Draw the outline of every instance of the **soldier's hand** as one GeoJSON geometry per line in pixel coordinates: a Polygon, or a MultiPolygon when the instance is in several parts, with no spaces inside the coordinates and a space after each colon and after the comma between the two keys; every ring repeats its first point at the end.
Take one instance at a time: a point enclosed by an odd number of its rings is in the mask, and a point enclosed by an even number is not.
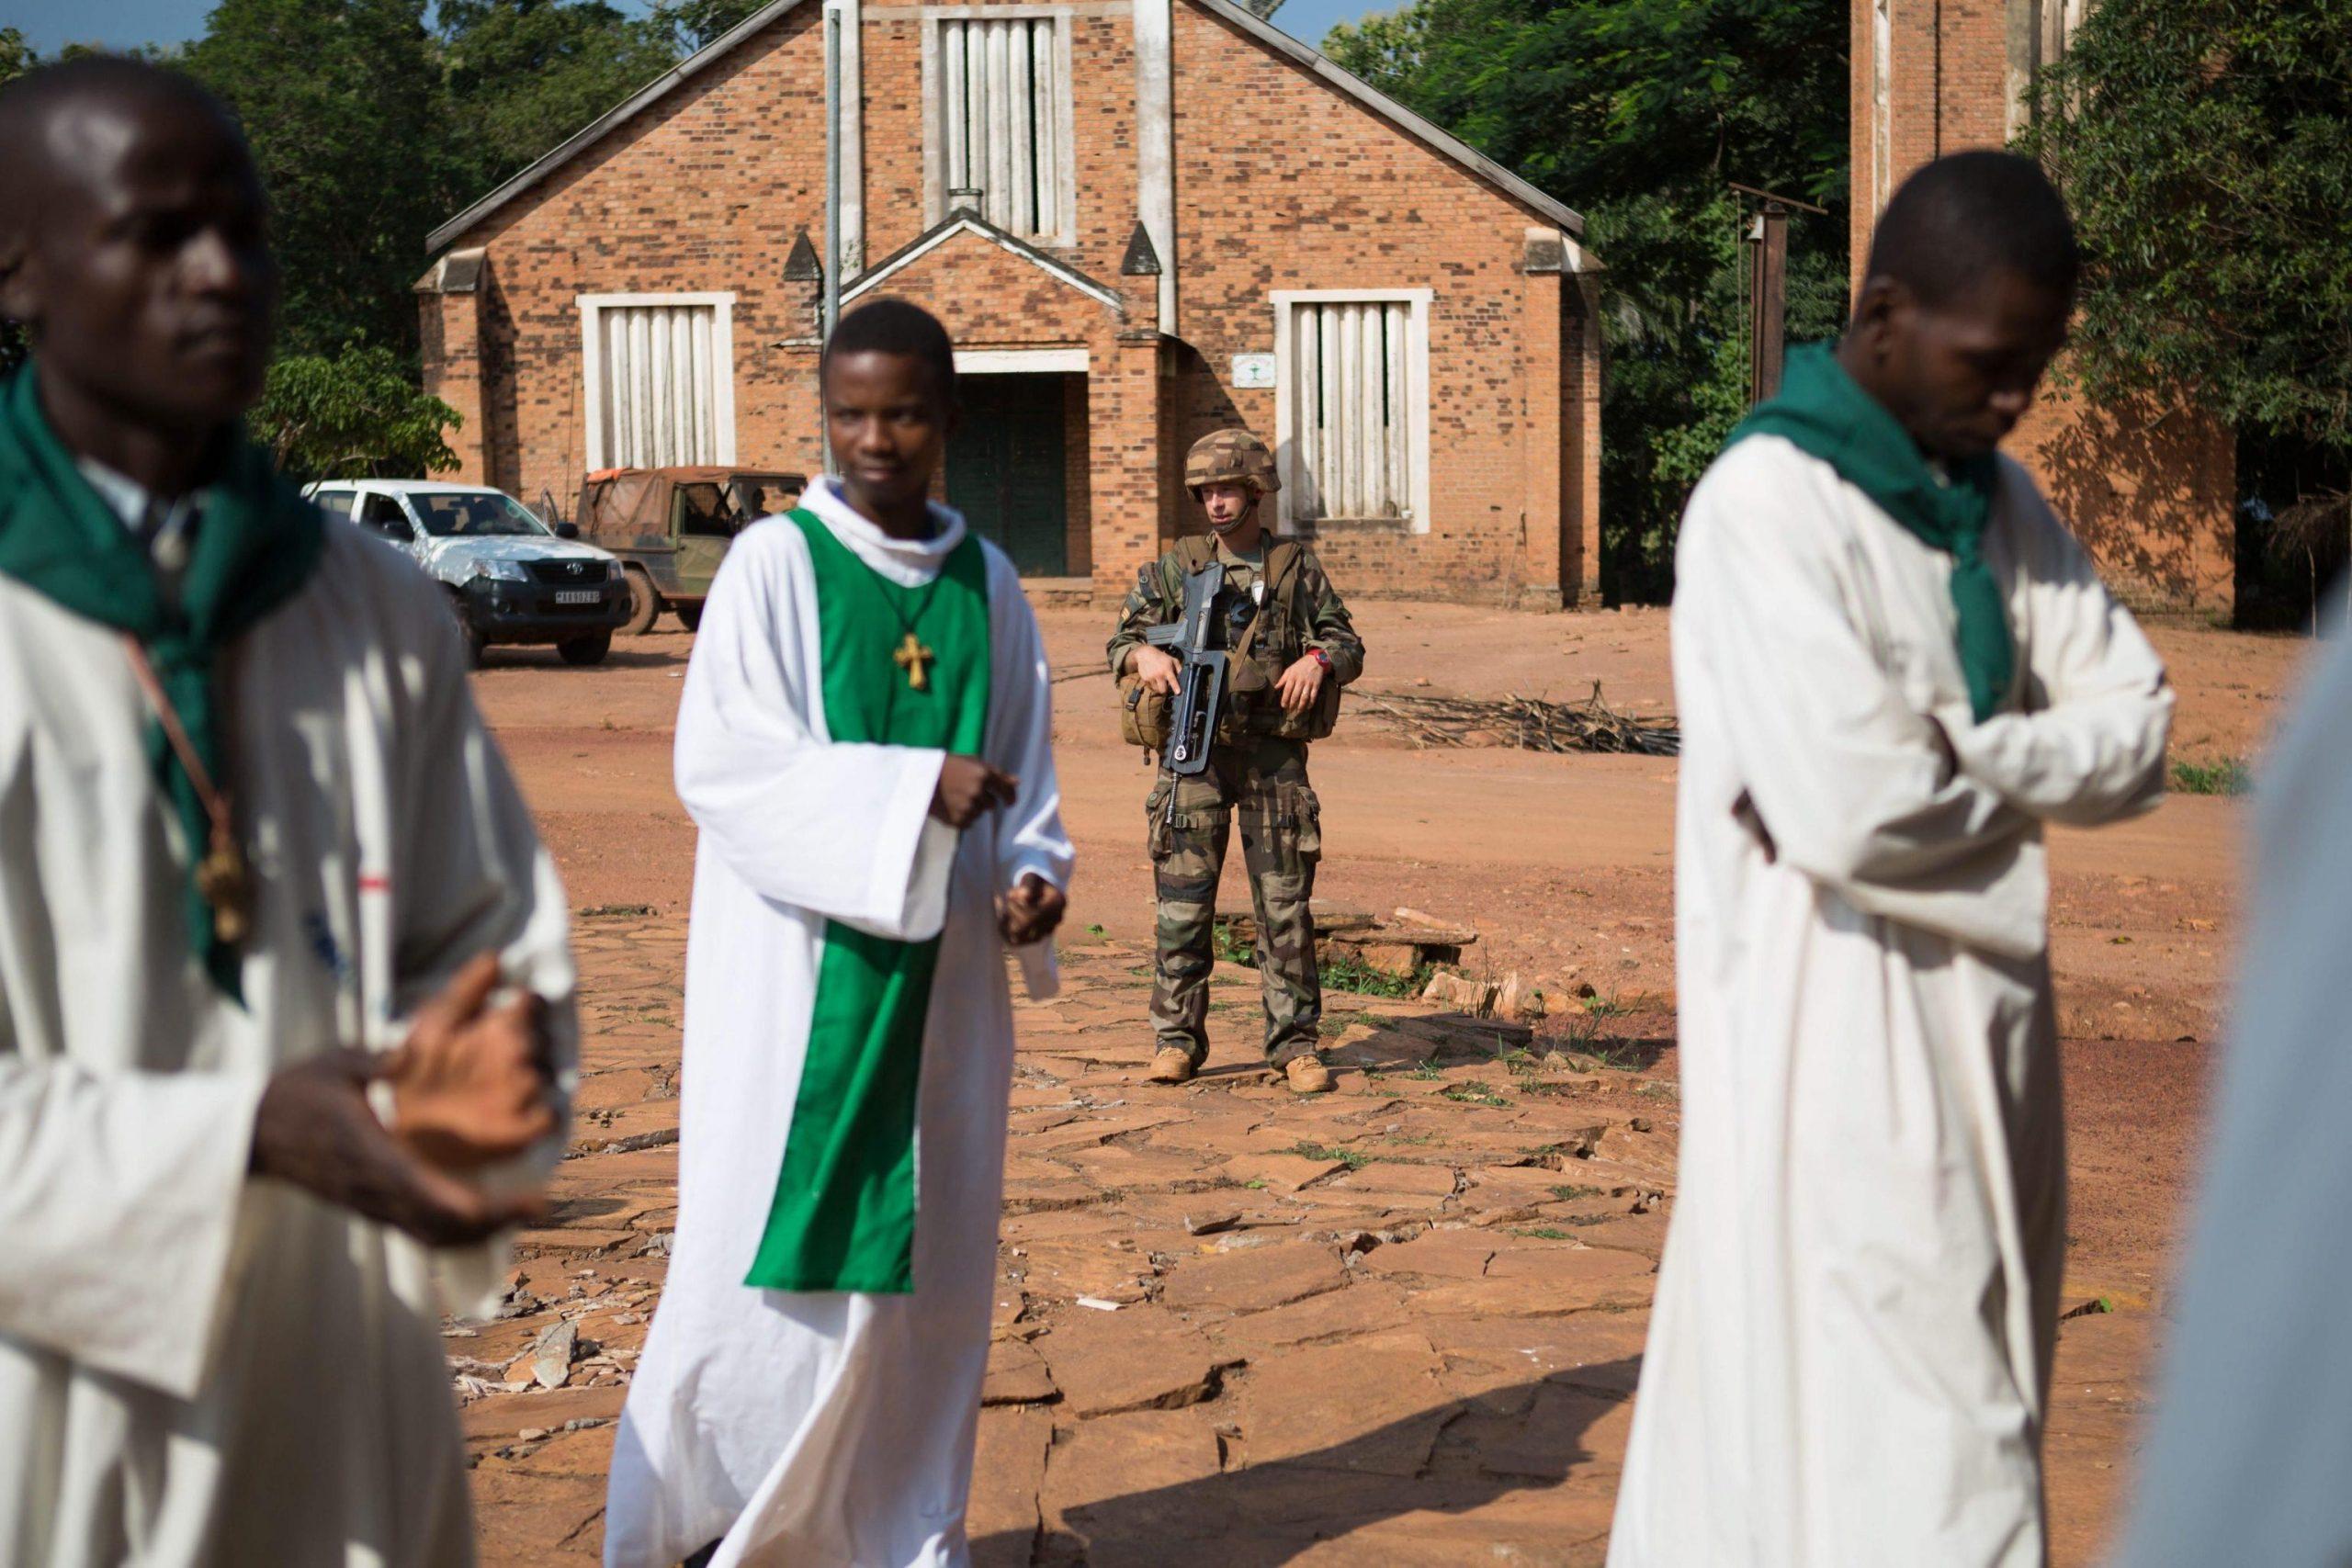
{"type": "Polygon", "coordinates": [[[1292,714],[1304,713],[1314,705],[1327,674],[1321,660],[1310,653],[1287,668],[1277,680],[1276,689],[1283,709],[1292,714]]]}
{"type": "Polygon", "coordinates": [[[985,811],[1012,804],[1017,792],[1018,780],[992,767],[978,757],[951,754],[944,759],[929,815],[958,829],[968,827],[985,811]]]}
{"type": "Polygon", "coordinates": [[[528,991],[496,1010],[486,1005],[501,976],[496,954],[479,955],[418,1011],[406,1042],[383,1067],[393,1096],[392,1132],[410,1150],[443,1170],[468,1171],[519,1154],[552,1132],[557,1119],[550,1100],[549,1048],[543,1000],[528,991]]]}
{"type": "Polygon", "coordinates": [[[1172,697],[1178,694],[1182,666],[1178,660],[1159,649],[1147,644],[1137,644],[1132,651],[1129,666],[1143,686],[1172,697]]]}
{"type": "Polygon", "coordinates": [[[1009,946],[1023,946],[1044,940],[1057,929],[1066,910],[1066,897],[1061,890],[1032,872],[999,899],[1000,931],[1009,946]]]}

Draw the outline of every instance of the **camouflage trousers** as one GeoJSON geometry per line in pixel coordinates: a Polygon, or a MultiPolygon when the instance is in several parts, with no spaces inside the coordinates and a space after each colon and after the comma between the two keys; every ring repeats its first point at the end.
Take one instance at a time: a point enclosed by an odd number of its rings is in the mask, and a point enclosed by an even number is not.
{"type": "Polygon", "coordinates": [[[1196,1066],[1205,1058],[1208,982],[1215,963],[1214,925],[1216,894],[1237,812],[1258,929],[1256,950],[1266,1020],[1265,1054],[1277,1067],[1318,1047],[1322,998],[1310,901],[1320,856],[1319,806],[1307,780],[1305,743],[1268,738],[1212,750],[1204,773],[1176,782],[1172,822],[1168,810],[1170,781],[1164,773],[1146,806],[1157,893],[1156,978],[1150,1010],[1159,1046],[1186,1050],[1196,1066]]]}

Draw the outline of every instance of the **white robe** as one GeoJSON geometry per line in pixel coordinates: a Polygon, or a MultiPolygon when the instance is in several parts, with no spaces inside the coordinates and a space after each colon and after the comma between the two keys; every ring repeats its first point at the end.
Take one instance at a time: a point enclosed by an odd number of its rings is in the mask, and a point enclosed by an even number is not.
{"type": "Polygon", "coordinates": [[[1921,544],[1822,463],[1779,437],[1752,437],[1718,460],[1694,493],[1680,535],[1671,639],[1681,726],[1677,882],[1682,1126],[1679,1180],[1611,1539],[1612,1568],[2038,1564],[2043,1557],[2039,1448],[2064,1252],[2064,1134],[2046,949],[2044,821],[2097,822],[2147,809],[2159,795],[2171,699],[2158,659],[2020,470],[2005,459],[1985,553],[2006,591],[2023,701],[1973,725],[1953,640],[1948,557],[1921,544]],[[1945,724],[1962,761],[1948,778],[1923,714],[1945,724]],[[1744,793],[1775,841],[1775,859],[1735,810],[1744,793]]]}
{"type": "Polygon", "coordinates": [[[256,936],[243,964],[243,1010],[221,997],[191,959],[183,929],[184,847],[144,758],[149,714],[117,635],[0,576],[0,1560],[18,1568],[280,1564],[442,1568],[473,1560],[465,1469],[437,1318],[449,1285],[473,1303],[494,1276],[490,1248],[435,1258],[411,1241],[246,1170],[263,1084],[277,1066],[334,1044],[395,1044],[407,1014],[478,951],[502,950],[510,974],[548,996],[568,1062],[572,982],[562,889],[476,710],[445,602],[410,561],[344,524],[334,524],[315,576],[230,653],[231,776],[259,881],[256,936]]]}
{"type": "Polygon", "coordinates": [[[2340,625],[2287,730],[2260,770],[2250,908],[2219,1091],[2217,1130],[2177,1297],[2177,1316],[2121,1561],[2132,1568],[2257,1563],[2264,1568],[2336,1568],[2352,1560],[2352,1259],[2344,1239],[2352,1196],[2352,1034],[2343,969],[2352,920],[2352,651],[2340,625]]]}
{"type": "MultiPolygon", "coordinates": [[[[794,524],[770,519],[739,535],[713,587],[686,681],[675,741],[677,790],[700,829],[687,963],[679,1220],[667,1281],[616,1438],[605,1558],[615,1568],[658,1568],[725,1535],[718,1564],[795,1562],[842,1568],[926,1568],[967,1562],[963,1525],[987,1347],[1013,1043],[1008,982],[993,898],[1029,873],[1066,886],[1071,863],[1050,747],[1049,678],[1035,621],[1009,559],[985,543],[992,668],[984,756],[1020,781],[1019,799],[958,835],[927,816],[944,756],[935,750],[831,742],[824,724],[817,601],[807,541],[794,524]],[[917,1201],[911,1295],[775,1292],[744,1283],[773,1202],[803,1066],[826,919],[895,939],[943,938],[925,1028],[916,1126],[917,1201]]],[[[819,484],[804,501],[863,561],[902,585],[929,581],[966,531],[951,512],[931,541],[892,540],[819,484]]],[[[1051,991],[1050,947],[1020,949],[1033,995],[1051,991]]]]}

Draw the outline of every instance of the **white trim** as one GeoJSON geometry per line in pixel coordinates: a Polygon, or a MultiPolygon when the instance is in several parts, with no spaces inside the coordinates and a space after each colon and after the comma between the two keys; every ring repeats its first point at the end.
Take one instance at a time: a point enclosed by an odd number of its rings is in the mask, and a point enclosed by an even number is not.
{"type": "Polygon", "coordinates": [[[964,215],[863,276],[842,292],[844,304],[899,272],[959,233],[971,233],[1039,267],[1062,282],[1114,310],[1123,310],[1123,301],[1117,291],[1099,285],[1080,272],[964,215]]]}
{"type": "MultiPolygon", "coordinates": [[[[1576,211],[1380,93],[1281,29],[1225,0],[1193,0],[1213,16],[1231,25],[1472,174],[1577,236],[1585,232],[1584,220],[1576,211]]],[[[739,25],[548,152],[429,235],[424,249],[436,252],[546,177],[548,174],[717,61],[803,0],[775,0],[739,25]]],[[[1163,254],[1163,280],[1173,267],[1173,253],[1163,254]]],[[[1085,15],[1100,15],[1094,6],[1086,6],[1085,15]]]]}
{"type": "Polygon", "coordinates": [[[1172,112],[1172,0],[1135,0],[1131,30],[1136,75],[1135,120],[1139,217],[1161,264],[1158,282],[1158,331],[1173,336],[1179,333],[1179,257],[1176,243],[1172,112]]]}
{"type": "Polygon", "coordinates": [[[1295,535],[1300,522],[1292,512],[1294,498],[1305,494],[1306,476],[1301,465],[1294,412],[1295,367],[1290,315],[1294,305],[1333,303],[1402,303],[1410,306],[1406,369],[1409,449],[1409,532],[1425,535],[1430,528],[1430,319],[1434,290],[1430,288],[1274,290],[1269,296],[1276,340],[1275,447],[1282,482],[1277,509],[1277,534],[1295,535]]]}
{"type": "Polygon", "coordinates": [[[732,312],[737,296],[731,291],[697,292],[583,294],[576,297],[582,337],[582,359],[585,471],[605,468],[603,350],[599,317],[604,310],[636,307],[711,307],[714,311],[712,336],[713,419],[718,464],[737,462],[732,333],[732,312]]]}
{"type": "Polygon", "coordinates": [[[864,104],[861,42],[862,26],[860,0],[825,0],[826,6],[838,11],[843,20],[840,30],[841,111],[841,265],[843,280],[855,277],[865,267],[865,169],[863,158],[864,104]]]}
{"type": "Polygon", "coordinates": [[[1091,356],[1087,348],[1069,348],[955,350],[955,367],[958,374],[1088,373],[1091,368],[1091,356]]]}
{"type": "MultiPolygon", "coordinates": [[[[1037,244],[1067,249],[1078,243],[1076,160],[1073,138],[1075,85],[1073,6],[1066,4],[924,4],[910,7],[919,21],[923,223],[930,228],[945,220],[954,153],[944,142],[959,134],[967,110],[964,99],[970,71],[960,48],[943,42],[941,22],[1024,21],[1051,23],[1050,73],[1046,89],[1052,118],[1047,163],[1053,184],[1054,224],[1023,230],[1011,211],[983,212],[992,223],[1037,244]]],[[[995,31],[974,35],[966,29],[963,48],[982,39],[995,39],[992,62],[984,78],[993,93],[1011,94],[1014,81],[1027,83],[1034,97],[1036,43],[1034,36],[1023,36],[1022,59],[1012,59],[1005,33],[995,31]]],[[[998,166],[976,185],[1011,184],[1010,168],[1019,148],[1010,143],[988,148],[998,166]]]]}

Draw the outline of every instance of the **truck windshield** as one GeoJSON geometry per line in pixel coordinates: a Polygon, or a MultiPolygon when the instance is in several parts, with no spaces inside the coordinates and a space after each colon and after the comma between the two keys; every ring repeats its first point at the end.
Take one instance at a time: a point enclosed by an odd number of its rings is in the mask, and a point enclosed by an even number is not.
{"type": "Polygon", "coordinates": [[[525,507],[501,492],[488,491],[411,493],[409,499],[429,535],[438,537],[464,536],[469,537],[513,536],[547,536],[550,531],[525,507]]]}
{"type": "Polygon", "coordinates": [[[786,511],[797,504],[806,482],[796,475],[738,474],[729,480],[728,488],[736,515],[745,523],[786,511]]]}

